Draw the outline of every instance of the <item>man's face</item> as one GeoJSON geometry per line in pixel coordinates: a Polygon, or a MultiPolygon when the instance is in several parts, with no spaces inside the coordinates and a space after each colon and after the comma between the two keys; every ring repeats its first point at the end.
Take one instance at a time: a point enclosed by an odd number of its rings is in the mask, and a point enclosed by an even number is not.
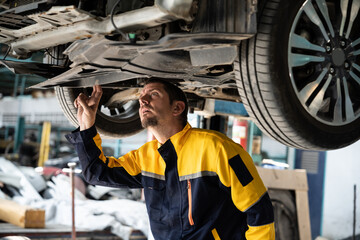
{"type": "Polygon", "coordinates": [[[171,121],[172,115],[171,107],[169,97],[165,91],[163,85],[160,83],[150,83],[145,86],[141,92],[139,99],[140,104],[139,113],[142,125],[145,128],[158,126],[159,124],[168,123],[168,121],[171,121]]]}

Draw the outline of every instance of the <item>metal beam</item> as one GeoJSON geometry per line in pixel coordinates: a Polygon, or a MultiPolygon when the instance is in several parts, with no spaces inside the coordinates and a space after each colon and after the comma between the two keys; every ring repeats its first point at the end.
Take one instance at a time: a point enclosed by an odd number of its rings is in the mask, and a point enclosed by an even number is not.
{"type": "Polygon", "coordinates": [[[22,142],[23,142],[25,131],[25,118],[21,116],[19,116],[17,122],[15,130],[14,148],[13,151],[14,153],[18,152],[18,149],[22,142]]]}

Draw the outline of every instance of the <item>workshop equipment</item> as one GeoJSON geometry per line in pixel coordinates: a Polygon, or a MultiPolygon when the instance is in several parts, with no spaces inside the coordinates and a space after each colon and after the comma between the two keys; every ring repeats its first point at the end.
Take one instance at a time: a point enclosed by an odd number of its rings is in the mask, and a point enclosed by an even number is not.
{"type": "Polygon", "coordinates": [[[76,238],[75,218],[75,178],[74,180],[75,173],[80,172],[82,171],[78,170],[78,171],[74,168],[76,167],[76,163],[74,162],[69,162],[68,165],[69,168],[62,169],[64,170],[62,171],[69,173],[70,177],[71,189],[71,193],[72,217],[72,239],[75,240],[76,238]]]}

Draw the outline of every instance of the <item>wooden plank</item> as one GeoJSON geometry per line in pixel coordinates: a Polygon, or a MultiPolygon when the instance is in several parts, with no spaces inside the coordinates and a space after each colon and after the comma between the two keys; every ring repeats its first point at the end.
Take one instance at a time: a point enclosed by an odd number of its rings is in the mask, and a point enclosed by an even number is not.
{"type": "Polygon", "coordinates": [[[8,200],[0,199],[0,220],[16,225],[23,228],[45,228],[45,210],[39,209],[34,209],[27,206],[20,205],[13,201],[8,200]]]}
{"type": "Polygon", "coordinates": [[[264,184],[267,188],[277,189],[296,190],[303,190],[307,191],[308,187],[306,171],[301,169],[291,170],[268,169],[266,168],[257,167],[257,169],[262,180],[263,180],[264,184]]]}
{"type": "Polygon", "coordinates": [[[307,191],[305,191],[297,190],[296,192],[295,190],[296,200],[297,214],[298,220],[298,224],[300,240],[305,240],[312,239],[311,236],[311,228],[310,223],[309,208],[308,195],[307,191]]]}
{"type": "Polygon", "coordinates": [[[299,234],[300,240],[307,240],[311,239],[311,232],[309,211],[308,190],[308,184],[307,179],[306,170],[301,169],[291,170],[267,169],[265,168],[257,167],[259,174],[263,181],[265,186],[270,189],[295,190],[295,197],[299,234]]]}

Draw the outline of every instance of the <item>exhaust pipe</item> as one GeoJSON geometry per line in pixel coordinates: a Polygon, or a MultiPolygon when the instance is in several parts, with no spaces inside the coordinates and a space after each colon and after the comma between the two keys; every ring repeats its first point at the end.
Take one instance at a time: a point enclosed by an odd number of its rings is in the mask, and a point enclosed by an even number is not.
{"type": "MultiPolygon", "coordinates": [[[[105,18],[100,18],[78,9],[72,6],[61,7],[57,6],[52,8],[47,12],[28,16],[38,23],[16,30],[12,30],[0,27],[0,43],[4,43],[10,45],[15,54],[21,55],[29,52],[47,48],[63,44],[77,40],[91,37],[95,34],[109,34],[115,30],[109,16],[105,18]]],[[[113,17],[114,22],[118,29],[129,31],[153,27],[176,20],[182,19],[188,21],[192,20],[190,14],[193,3],[193,0],[156,0],[154,6],[138,9],[120,14],[113,17]]]]}

